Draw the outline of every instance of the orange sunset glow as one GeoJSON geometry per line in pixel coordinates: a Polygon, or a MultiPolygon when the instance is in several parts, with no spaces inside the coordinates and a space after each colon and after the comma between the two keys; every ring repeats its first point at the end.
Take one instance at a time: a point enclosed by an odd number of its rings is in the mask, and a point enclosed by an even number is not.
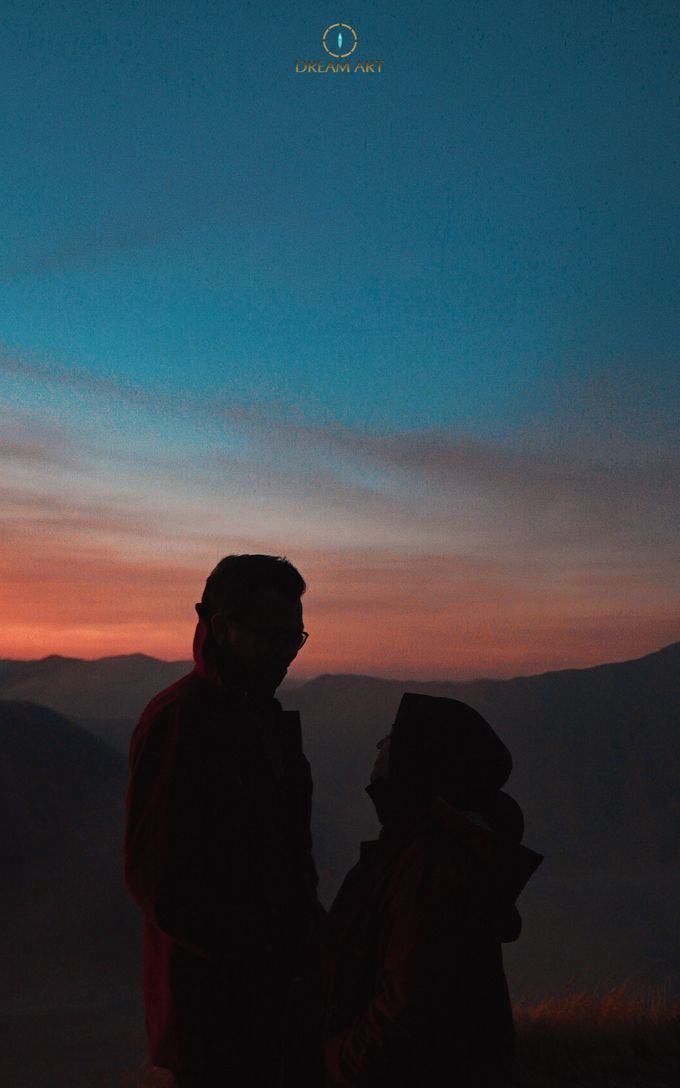
{"type": "MultiPolygon", "coordinates": [[[[417,678],[469,678],[492,675],[502,677],[637,657],[673,640],[677,634],[676,616],[638,580],[630,578],[626,589],[629,612],[622,616],[606,611],[616,605],[612,586],[606,594],[606,578],[594,597],[593,581],[576,575],[560,590],[526,571],[515,571],[512,585],[498,567],[449,557],[350,551],[331,555],[292,547],[280,549],[298,566],[309,584],[304,598],[305,622],[311,637],[290,671],[293,678],[331,672],[353,672],[417,678]]],[[[189,659],[195,620],[194,602],[200,598],[205,578],[221,553],[194,548],[193,563],[132,561],[102,549],[84,549],[55,536],[49,545],[27,536],[21,548],[5,543],[2,550],[5,593],[0,658],[38,658],[52,654],[88,658],[140,652],[168,660],[189,659]]],[[[238,550],[261,550],[262,542],[239,540],[238,550]]]]}

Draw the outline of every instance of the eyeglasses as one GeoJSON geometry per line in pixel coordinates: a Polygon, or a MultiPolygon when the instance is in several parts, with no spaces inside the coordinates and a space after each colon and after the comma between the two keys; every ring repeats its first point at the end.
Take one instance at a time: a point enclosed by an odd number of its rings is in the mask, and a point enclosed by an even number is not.
{"type": "Polygon", "coordinates": [[[233,619],[229,622],[231,622],[248,631],[263,641],[266,641],[270,646],[278,648],[289,648],[294,649],[298,652],[302,648],[310,635],[304,629],[300,632],[284,632],[268,631],[255,628],[239,620],[233,619]]]}
{"type": "MultiPolygon", "coordinates": [[[[298,632],[285,632],[267,631],[252,627],[240,620],[218,612],[213,615],[222,615],[230,622],[235,624],[276,648],[291,648],[297,652],[303,647],[309,636],[305,630],[298,632]]],[[[196,612],[205,623],[209,624],[212,617],[204,604],[200,602],[195,605],[196,612]]]]}

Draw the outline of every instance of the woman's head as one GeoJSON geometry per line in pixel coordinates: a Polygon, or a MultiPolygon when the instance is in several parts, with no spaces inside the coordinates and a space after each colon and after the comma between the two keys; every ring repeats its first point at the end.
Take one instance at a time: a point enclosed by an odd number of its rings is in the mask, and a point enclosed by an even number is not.
{"type": "Polygon", "coordinates": [[[478,712],[458,700],[406,693],[402,698],[391,733],[381,742],[369,792],[378,806],[375,796],[380,795],[382,810],[402,811],[428,803],[438,795],[458,808],[483,812],[492,806],[498,793],[510,774],[512,761],[509,751],[478,712]]]}

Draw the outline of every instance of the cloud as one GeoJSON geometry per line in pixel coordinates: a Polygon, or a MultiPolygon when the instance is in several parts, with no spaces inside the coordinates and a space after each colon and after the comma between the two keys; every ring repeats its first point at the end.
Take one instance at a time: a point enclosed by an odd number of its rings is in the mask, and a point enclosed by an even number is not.
{"type": "Polygon", "coordinates": [[[42,359],[32,353],[3,346],[0,350],[0,371],[9,377],[35,383],[79,395],[85,395],[107,401],[113,401],[131,407],[154,411],[174,410],[180,407],[180,398],[160,390],[150,391],[134,383],[129,383],[114,377],[94,374],[86,368],[78,366],[66,366],[42,359]]]}
{"type": "Polygon", "coordinates": [[[638,655],[677,637],[680,600],[677,551],[679,455],[673,443],[623,442],[565,440],[561,445],[535,437],[494,442],[451,430],[378,434],[364,428],[306,420],[282,404],[238,405],[220,397],[162,391],[5,351],[0,364],[7,377],[37,385],[43,404],[50,389],[87,401],[96,411],[74,413],[68,426],[40,425],[41,412],[15,410],[0,447],[17,471],[6,476],[0,499],[7,513],[2,555],[9,590],[3,653],[11,657],[11,646],[90,655],[139,649],[169,657],[186,657],[193,622],[192,605],[209,569],[225,552],[270,551],[298,562],[310,585],[305,605],[314,634],[299,666],[306,671],[369,671],[399,675],[506,675],[638,655]],[[229,439],[231,427],[245,440],[237,448],[229,439]],[[165,442],[151,424],[160,418],[165,442]],[[110,425],[104,407],[116,406],[110,425]],[[133,427],[122,427],[132,412],[133,427]]]}
{"type": "Polygon", "coordinates": [[[292,437],[299,432],[299,426],[294,420],[287,424],[284,418],[285,408],[280,404],[254,406],[250,404],[238,404],[225,396],[224,391],[210,395],[193,394],[160,386],[147,387],[119,376],[97,374],[79,365],[65,365],[39,356],[35,353],[0,344],[0,372],[11,378],[64,392],[93,398],[98,401],[117,404],[122,408],[138,409],[164,418],[175,416],[189,418],[197,422],[219,424],[230,423],[239,424],[267,432],[282,433],[292,437]]]}
{"type": "Polygon", "coordinates": [[[537,557],[548,551],[591,549],[596,556],[609,547],[632,552],[670,550],[680,527],[680,450],[670,445],[648,448],[633,443],[627,452],[620,449],[616,461],[608,461],[604,451],[583,453],[567,439],[560,452],[489,442],[445,432],[411,433],[383,436],[353,434],[352,451],[373,465],[384,465],[407,485],[408,493],[419,496],[423,523],[435,521],[455,532],[456,526],[475,527],[481,544],[502,549],[530,548],[537,557]]]}
{"type": "Polygon", "coordinates": [[[24,436],[10,437],[3,433],[0,437],[0,461],[15,462],[25,462],[29,464],[53,464],[57,458],[54,450],[41,443],[24,436]]]}
{"type": "MultiPolygon", "coordinates": [[[[199,425],[203,440],[193,456],[178,455],[170,442],[160,450],[149,446],[147,463],[167,478],[243,494],[257,490],[274,506],[298,502],[301,520],[306,521],[304,503],[353,516],[361,533],[377,532],[381,542],[387,532],[404,533],[410,546],[418,532],[429,544],[450,542],[455,549],[480,548],[486,553],[531,548],[534,555],[591,549],[598,556],[611,547],[636,555],[653,546],[667,552],[680,526],[680,448],[667,442],[653,446],[632,440],[627,447],[617,440],[615,456],[607,440],[587,445],[566,435],[560,448],[532,439],[494,442],[446,430],[380,434],[342,424],[308,422],[281,404],[235,404],[221,396],[179,393],[92,374],[83,368],[67,368],[5,351],[0,357],[0,367],[11,374],[168,419],[184,419],[190,427],[199,425]],[[238,456],[228,444],[224,426],[246,437],[246,452],[238,456]],[[213,427],[222,438],[206,441],[206,428],[213,427]]],[[[113,451],[114,460],[134,464],[139,452],[113,451]]]]}
{"type": "Polygon", "coordinates": [[[36,485],[29,487],[0,487],[0,500],[3,510],[3,526],[6,537],[17,543],[23,534],[29,533],[35,538],[68,539],[75,545],[81,537],[91,541],[99,534],[126,538],[128,543],[137,535],[156,537],[167,542],[168,526],[154,526],[154,511],[140,511],[132,502],[116,501],[113,497],[107,502],[51,494],[36,485]]]}
{"type": "Polygon", "coordinates": [[[65,465],[73,462],[73,448],[68,436],[63,428],[51,424],[42,419],[34,411],[18,411],[5,406],[0,406],[0,461],[6,462],[6,467],[16,464],[35,466],[65,465]]]}
{"type": "Polygon", "coordinates": [[[19,277],[89,268],[120,252],[156,246],[186,231],[185,221],[182,227],[159,224],[155,227],[130,226],[126,228],[121,227],[103,226],[93,230],[60,238],[52,244],[47,244],[0,264],[0,281],[8,281],[19,277]]]}

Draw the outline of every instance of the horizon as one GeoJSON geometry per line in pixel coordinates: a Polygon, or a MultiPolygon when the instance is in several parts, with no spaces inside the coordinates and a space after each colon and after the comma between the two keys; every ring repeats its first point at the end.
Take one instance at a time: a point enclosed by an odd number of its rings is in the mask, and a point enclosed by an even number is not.
{"type": "MultiPolygon", "coordinates": [[[[392,672],[387,676],[361,669],[348,671],[326,671],[311,673],[295,671],[294,676],[287,675],[277,689],[300,686],[326,676],[335,677],[347,676],[384,681],[411,681],[415,683],[469,683],[477,681],[508,681],[516,679],[526,679],[551,673],[567,671],[581,671],[611,665],[621,665],[655,655],[680,644],[680,638],[632,657],[594,661],[587,664],[540,670],[536,672],[505,675],[495,675],[490,672],[466,676],[442,675],[419,676],[402,671],[392,672]]],[[[103,655],[95,657],[86,657],[52,653],[39,657],[22,658],[0,656],[0,663],[39,663],[52,659],[64,661],[84,662],[93,664],[103,661],[140,657],[163,664],[192,666],[192,657],[162,658],[139,650],[128,653],[103,655]]]]}

